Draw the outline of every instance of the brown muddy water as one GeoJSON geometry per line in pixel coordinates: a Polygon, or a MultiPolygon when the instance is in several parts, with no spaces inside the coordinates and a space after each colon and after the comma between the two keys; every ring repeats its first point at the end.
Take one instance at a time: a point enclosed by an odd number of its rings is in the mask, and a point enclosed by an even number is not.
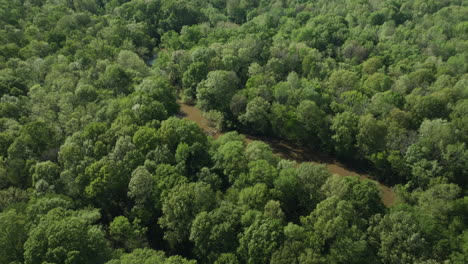
{"type": "MultiPolygon", "coordinates": [[[[246,138],[246,142],[249,143],[253,141],[262,141],[268,144],[272,149],[274,153],[282,158],[292,160],[299,162],[312,162],[326,165],[327,169],[333,174],[341,176],[358,176],[362,179],[369,179],[368,175],[356,172],[355,170],[346,166],[330,156],[320,152],[314,151],[311,149],[295,145],[290,142],[283,140],[271,138],[248,135],[243,134],[246,138]]],[[[180,114],[182,117],[195,122],[206,132],[216,138],[224,133],[217,133],[215,129],[210,126],[208,121],[203,116],[201,111],[197,108],[193,106],[185,104],[179,102],[180,108],[180,114]]],[[[392,188],[379,183],[382,193],[382,202],[388,207],[394,204],[395,198],[395,194],[392,188]]]]}

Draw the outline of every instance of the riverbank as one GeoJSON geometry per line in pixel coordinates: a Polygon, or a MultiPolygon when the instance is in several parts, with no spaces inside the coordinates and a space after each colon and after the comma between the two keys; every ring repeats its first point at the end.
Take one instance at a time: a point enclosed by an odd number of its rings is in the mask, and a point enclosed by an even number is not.
{"type": "MultiPolygon", "coordinates": [[[[293,144],[284,140],[260,137],[244,134],[248,143],[255,141],[262,141],[266,143],[271,147],[275,154],[285,159],[294,160],[298,162],[312,162],[326,165],[327,169],[333,174],[341,176],[358,176],[362,179],[369,179],[369,176],[365,174],[359,173],[327,155],[310,149],[293,144]]],[[[215,129],[210,126],[208,121],[203,116],[202,112],[197,108],[193,106],[185,104],[179,102],[180,108],[180,114],[182,117],[195,122],[201,128],[209,134],[215,137],[222,135],[222,133],[217,133],[215,129]]],[[[393,205],[395,201],[395,194],[392,188],[379,183],[379,185],[382,191],[382,202],[388,207],[393,205]]]]}

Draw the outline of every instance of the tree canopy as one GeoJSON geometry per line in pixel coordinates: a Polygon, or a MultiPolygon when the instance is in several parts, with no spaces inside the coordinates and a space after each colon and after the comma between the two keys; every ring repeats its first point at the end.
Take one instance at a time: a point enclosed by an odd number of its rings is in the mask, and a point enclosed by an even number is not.
{"type": "Polygon", "coordinates": [[[468,41],[468,6],[464,0],[348,0],[285,1],[275,0],[0,0],[0,263],[53,264],[95,263],[99,264],[162,263],[167,264],[316,263],[466,263],[468,256],[468,41]],[[202,114],[179,111],[194,105],[202,114]],[[385,203],[389,193],[396,196],[394,204],[385,203]]]}

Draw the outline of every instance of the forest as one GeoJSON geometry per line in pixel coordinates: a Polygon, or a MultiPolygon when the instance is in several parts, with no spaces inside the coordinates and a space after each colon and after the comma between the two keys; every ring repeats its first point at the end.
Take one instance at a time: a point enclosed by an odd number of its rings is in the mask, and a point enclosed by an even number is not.
{"type": "Polygon", "coordinates": [[[461,0],[0,0],[0,264],[264,264],[466,264],[468,255],[468,1],[461,0]],[[319,162],[289,159],[278,154],[267,139],[278,140],[328,156],[357,172],[352,175],[337,175],[319,162]],[[200,109],[213,134],[181,113],[181,105],[200,109]],[[382,187],[389,188],[396,198],[390,203],[384,203],[382,187]]]}

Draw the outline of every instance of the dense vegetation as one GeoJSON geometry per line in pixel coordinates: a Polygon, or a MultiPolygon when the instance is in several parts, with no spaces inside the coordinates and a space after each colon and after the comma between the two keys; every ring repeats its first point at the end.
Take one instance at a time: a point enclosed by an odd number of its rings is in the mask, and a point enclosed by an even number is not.
{"type": "Polygon", "coordinates": [[[226,0],[0,0],[0,263],[104,263],[113,264],[148,263],[302,263],[467,263],[468,250],[468,9],[464,0],[226,0]],[[238,132],[229,132],[214,140],[192,122],[178,117],[177,96],[187,103],[196,103],[217,128],[280,138],[326,152],[369,172],[376,180],[396,187],[399,202],[388,209],[382,204],[379,189],[374,181],[331,175],[324,166],[278,159],[267,144],[256,140],[248,145],[238,132]]]}

